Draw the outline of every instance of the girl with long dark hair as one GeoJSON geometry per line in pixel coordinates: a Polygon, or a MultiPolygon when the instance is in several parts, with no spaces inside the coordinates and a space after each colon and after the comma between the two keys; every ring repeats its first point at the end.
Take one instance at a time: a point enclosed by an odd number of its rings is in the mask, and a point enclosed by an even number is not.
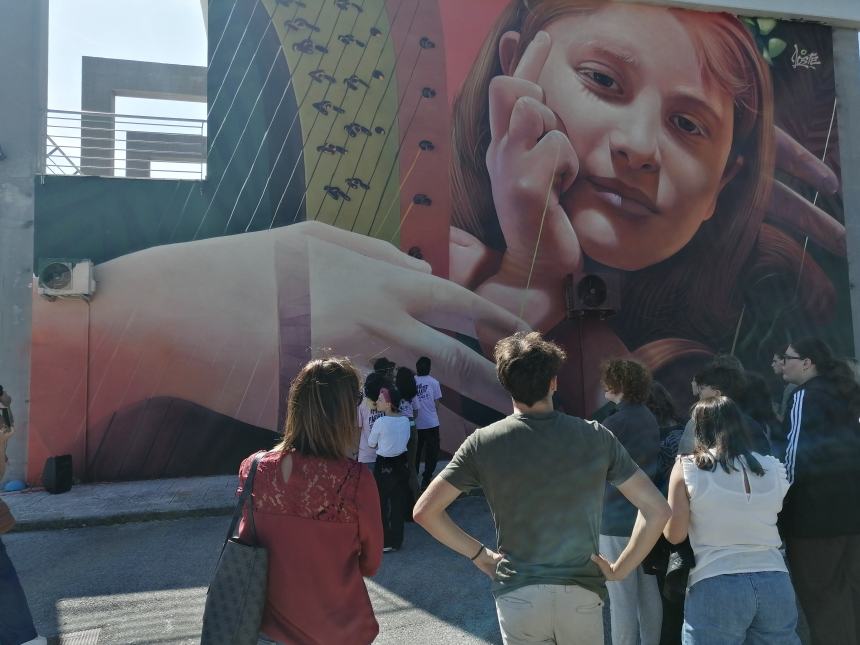
{"type": "Polygon", "coordinates": [[[670,477],[669,500],[673,515],[664,530],[665,537],[675,545],[689,536],[696,563],[690,573],[682,637],[684,645],[755,642],[764,645],[792,645],[800,642],[795,632],[797,619],[794,591],[780,549],[781,541],[777,527],[777,517],[789,486],[784,466],[775,458],[754,452],[748,427],[737,405],[725,395],[701,400],[693,409],[697,442],[693,455],[678,457],[670,477]]]}
{"type": "Polygon", "coordinates": [[[410,474],[409,479],[409,486],[411,494],[411,499],[408,505],[407,521],[412,521],[412,508],[418,497],[419,487],[416,464],[417,452],[417,433],[415,421],[418,409],[417,386],[414,373],[408,367],[402,366],[397,368],[395,376],[395,387],[400,393],[402,398],[399,411],[409,419],[410,425],[410,436],[407,451],[407,456],[410,474]]]}

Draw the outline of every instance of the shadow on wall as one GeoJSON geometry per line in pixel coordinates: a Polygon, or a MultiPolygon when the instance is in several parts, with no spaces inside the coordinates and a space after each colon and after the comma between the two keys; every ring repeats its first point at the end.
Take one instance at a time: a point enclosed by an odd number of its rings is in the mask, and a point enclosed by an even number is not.
{"type": "Polygon", "coordinates": [[[278,434],[231,418],[190,402],[166,397],[157,397],[117,410],[105,423],[90,428],[89,435],[87,478],[94,481],[112,481],[211,475],[236,473],[242,460],[256,450],[270,448],[281,438],[278,434]]]}

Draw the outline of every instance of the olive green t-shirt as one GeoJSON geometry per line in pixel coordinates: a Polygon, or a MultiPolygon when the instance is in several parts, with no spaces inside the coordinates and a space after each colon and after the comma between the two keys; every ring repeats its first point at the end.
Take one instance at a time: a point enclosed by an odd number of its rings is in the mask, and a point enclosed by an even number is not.
{"type": "Polygon", "coordinates": [[[498,549],[503,556],[493,581],[493,593],[497,596],[524,586],[538,584],[578,585],[605,597],[605,580],[590,556],[597,553],[606,481],[617,486],[636,473],[637,466],[614,435],[601,425],[554,411],[540,415],[515,414],[475,432],[466,439],[440,476],[461,491],[483,488],[496,524],[498,549]]]}

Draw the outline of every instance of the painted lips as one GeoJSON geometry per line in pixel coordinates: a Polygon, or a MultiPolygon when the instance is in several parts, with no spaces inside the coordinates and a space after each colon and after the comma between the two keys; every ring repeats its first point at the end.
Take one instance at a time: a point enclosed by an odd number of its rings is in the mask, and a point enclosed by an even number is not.
{"type": "Polygon", "coordinates": [[[596,177],[592,176],[586,179],[594,190],[598,198],[610,205],[630,215],[647,217],[660,213],[653,200],[640,190],[613,178],[596,177]]]}

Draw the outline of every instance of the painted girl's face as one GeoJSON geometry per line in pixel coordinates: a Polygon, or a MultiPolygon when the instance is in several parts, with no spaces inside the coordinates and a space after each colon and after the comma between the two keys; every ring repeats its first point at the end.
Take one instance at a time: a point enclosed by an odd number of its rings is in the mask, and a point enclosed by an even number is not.
{"type": "Polygon", "coordinates": [[[701,75],[699,60],[708,52],[697,52],[685,28],[668,10],[654,7],[612,4],[591,13],[562,17],[546,27],[553,44],[539,79],[547,106],[558,115],[580,160],[580,171],[571,189],[562,196],[562,202],[586,255],[605,265],[628,270],[642,269],[672,256],[690,241],[703,222],[712,217],[719,192],[735,171],[735,164],[725,172],[733,135],[733,98],[701,75]]]}

